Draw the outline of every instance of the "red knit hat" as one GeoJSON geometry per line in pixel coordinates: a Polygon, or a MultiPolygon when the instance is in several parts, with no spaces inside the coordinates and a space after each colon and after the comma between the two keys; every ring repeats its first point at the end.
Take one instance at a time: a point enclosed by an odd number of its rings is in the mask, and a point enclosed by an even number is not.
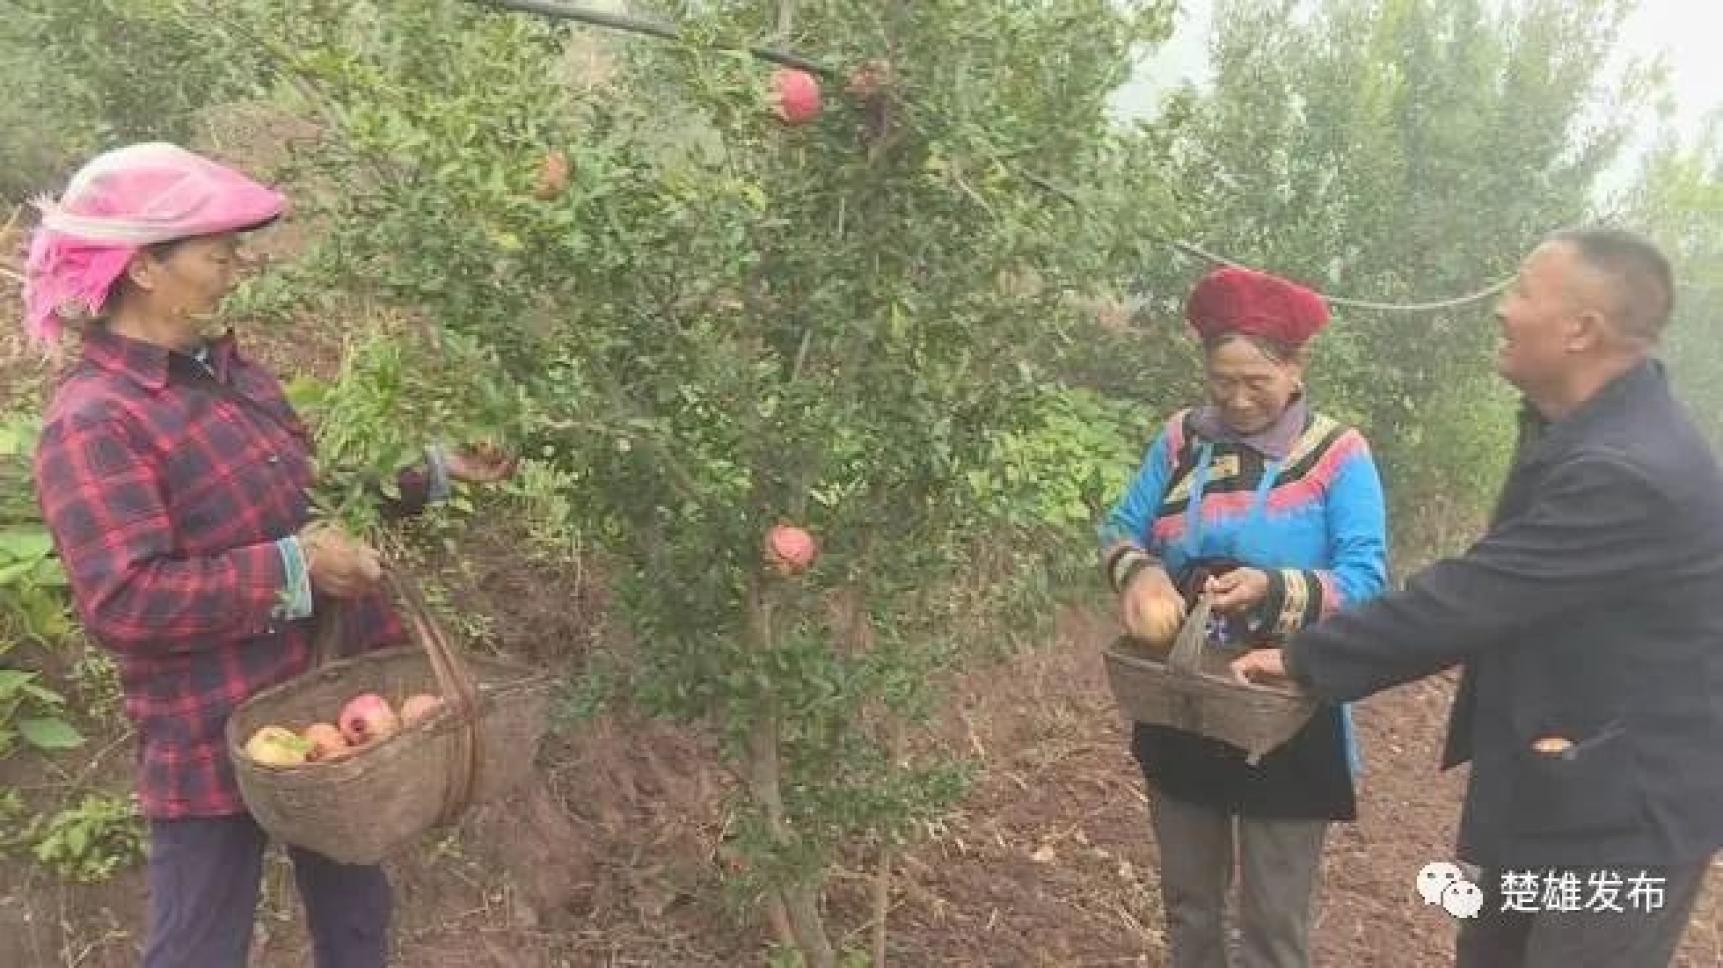
{"type": "Polygon", "coordinates": [[[1194,288],[1187,303],[1186,314],[1189,323],[1204,342],[1231,335],[1245,335],[1261,337],[1291,348],[1301,347],[1324,328],[1330,319],[1328,306],[1321,296],[1311,290],[1275,276],[1243,268],[1223,267],[1210,272],[1194,288]]]}

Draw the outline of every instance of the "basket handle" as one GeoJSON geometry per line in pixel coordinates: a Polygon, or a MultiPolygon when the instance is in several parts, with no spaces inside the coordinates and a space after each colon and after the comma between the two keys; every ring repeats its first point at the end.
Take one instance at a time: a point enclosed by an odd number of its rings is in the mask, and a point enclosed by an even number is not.
{"type": "Polygon", "coordinates": [[[1207,633],[1208,622],[1212,609],[1212,593],[1203,591],[1187,614],[1168,656],[1168,666],[1175,675],[1194,678],[1199,676],[1201,671],[1201,655],[1207,633]]]}
{"type": "MultiPolygon", "coordinates": [[[[408,574],[386,566],[383,579],[399,604],[413,639],[425,651],[445,705],[453,711],[460,725],[454,733],[454,754],[450,759],[444,804],[438,823],[451,823],[465,811],[472,796],[481,747],[477,687],[465,663],[432,614],[416,581],[408,574]]],[[[344,640],[350,606],[338,598],[319,602],[313,636],[312,668],[320,668],[340,655],[339,643],[344,640]]]]}
{"type": "MultiPolygon", "coordinates": [[[[407,619],[407,629],[431,662],[431,669],[446,706],[454,711],[460,726],[454,731],[455,749],[448,765],[448,778],[438,823],[451,823],[467,809],[479,770],[479,691],[459,651],[452,646],[413,576],[386,566],[382,576],[401,607],[401,615],[407,619]]],[[[312,668],[322,668],[340,655],[339,643],[345,638],[349,604],[336,597],[319,602],[312,640],[312,668]]]]}
{"type": "Polygon", "coordinates": [[[415,639],[426,654],[444,701],[453,711],[459,724],[454,733],[454,752],[449,761],[449,774],[443,810],[439,823],[451,823],[464,812],[470,801],[478,769],[480,720],[476,685],[466,664],[431,612],[415,579],[403,571],[385,568],[384,580],[401,605],[403,614],[415,639]]]}
{"type": "Polygon", "coordinates": [[[340,599],[330,598],[318,602],[313,618],[311,669],[320,669],[335,659],[340,653],[339,643],[344,640],[346,633],[345,605],[340,599]]]}

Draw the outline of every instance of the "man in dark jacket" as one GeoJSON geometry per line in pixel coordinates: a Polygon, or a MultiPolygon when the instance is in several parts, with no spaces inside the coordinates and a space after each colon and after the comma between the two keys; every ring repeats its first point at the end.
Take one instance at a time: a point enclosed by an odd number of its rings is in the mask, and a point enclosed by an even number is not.
{"type": "Polygon", "coordinates": [[[1489,530],[1467,553],[1426,568],[1402,590],[1340,614],[1291,639],[1284,650],[1252,653],[1234,662],[1234,672],[1252,680],[1286,674],[1326,701],[1349,701],[1455,666],[1463,666],[1443,766],[1472,763],[1459,836],[1459,856],[1482,869],[1484,909],[1461,927],[1456,963],[1467,968],[1498,966],[1649,968],[1670,962],[1723,834],[1723,473],[1650,354],[1672,310],[1673,286],[1668,263],[1653,245],[1627,232],[1589,228],[1556,235],[1531,253],[1497,311],[1503,337],[1497,367],[1526,398],[1520,446],[1489,530]]]}

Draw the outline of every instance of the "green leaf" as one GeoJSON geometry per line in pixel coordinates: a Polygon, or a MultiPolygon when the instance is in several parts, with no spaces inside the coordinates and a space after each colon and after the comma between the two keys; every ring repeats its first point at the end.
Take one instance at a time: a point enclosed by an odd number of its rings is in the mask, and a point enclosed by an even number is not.
{"type": "Polygon", "coordinates": [[[28,561],[33,567],[35,562],[52,554],[53,548],[52,536],[44,529],[37,527],[16,527],[0,529],[0,556],[17,561],[28,561]]]}
{"type": "Polygon", "coordinates": [[[85,737],[66,721],[56,717],[39,718],[20,718],[17,722],[18,730],[26,742],[40,750],[62,750],[80,747],[86,742],[85,737]]]}
{"type": "Polygon", "coordinates": [[[23,682],[19,688],[20,693],[35,701],[43,709],[54,709],[63,705],[65,701],[63,696],[58,693],[43,687],[33,682],[23,682]]]}
{"type": "Polygon", "coordinates": [[[47,558],[38,562],[31,579],[36,586],[47,588],[69,588],[69,579],[58,559],[47,558]]]}
{"type": "Polygon", "coordinates": [[[328,388],[327,384],[310,376],[301,375],[288,382],[284,390],[289,401],[297,410],[315,410],[328,397],[328,388]]]}
{"type": "Polygon", "coordinates": [[[33,439],[33,434],[28,428],[8,422],[0,425],[0,457],[19,457],[29,452],[33,439]]]}

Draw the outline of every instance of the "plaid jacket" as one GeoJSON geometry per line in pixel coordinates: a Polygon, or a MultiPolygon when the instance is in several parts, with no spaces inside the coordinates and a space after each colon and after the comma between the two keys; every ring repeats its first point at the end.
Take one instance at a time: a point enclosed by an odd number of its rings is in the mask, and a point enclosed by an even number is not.
{"type": "MultiPolygon", "coordinates": [[[[230,712],[250,695],[308,670],[312,659],[312,621],[281,619],[290,579],[279,540],[292,535],[307,522],[313,468],[311,439],[273,377],[241,356],[231,334],[210,344],[206,363],[161,347],[94,330],[84,338],[82,357],[59,387],[45,419],[35,467],[38,496],[70,578],[75,607],[92,637],[116,656],[127,712],[141,736],[139,792],[143,813],[154,820],[244,813],[222,735],[230,712]]],[[[380,594],[349,604],[349,649],[363,650],[401,641],[405,633],[380,594]]],[[[422,506],[428,482],[415,473],[403,479],[403,503],[422,506]]]]}

